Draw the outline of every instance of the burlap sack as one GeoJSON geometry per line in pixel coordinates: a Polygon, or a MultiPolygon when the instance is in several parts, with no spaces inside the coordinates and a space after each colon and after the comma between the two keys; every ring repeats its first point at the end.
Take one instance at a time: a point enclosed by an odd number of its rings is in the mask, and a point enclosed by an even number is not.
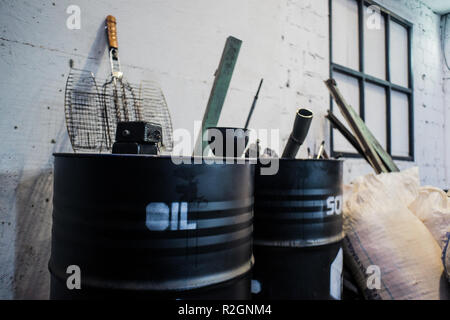
{"type": "Polygon", "coordinates": [[[346,234],[344,242],[345,261],[354,275],[366,298],[373,299],[447,299],[449,295],[449,287],[447,281],[443,275],[443,267],[441,259],[441,249],[432,234],[417,216],[412,213],[408,207],[418,196],[420,192],[418,169],[414,168],[402,172],[376,175],[372,174],[356,179],[353,183],[344,188],[344,227],[346,234]]]}

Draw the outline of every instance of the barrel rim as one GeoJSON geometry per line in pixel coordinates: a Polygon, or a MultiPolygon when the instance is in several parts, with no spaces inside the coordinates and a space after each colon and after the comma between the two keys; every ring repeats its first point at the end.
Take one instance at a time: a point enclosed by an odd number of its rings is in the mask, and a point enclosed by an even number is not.
{"type": "MultiPolygon", "coordinates": [[[[263,158],[265,161],[271,161],[276,160],[286,162],[312,162],[310,163],[315,162],[313,163],[320,162],[327,162],[338,163],[342,163],[345,161],[342,159],[320,159],[300,158],[294,158],[296,159],[289,158],[285,158],[281,157],[281,158],[268,157],[266,158],[267,157],[263,158]]],[[[259,161],[258,164],[261,164],[259,161]]]]}
{"type": "Polygon", "coordinates": [[[160,155],[140,154],[123,154],[101,153],[75,153],[64,152],[60,153],[52,153],[53,157],[58,158],[70,158],[83,159],[83,158],[92,159],[150,159],[154,160],[159,159],[167,161],[172,160],[173,157],[180,161],[190,161],[189,163],[185,163],[181,162],[180,165],[191,164],[204,164],[205,160],[210,161],[214,164],[220,165],[222,164],[226,165],[233,164],[245,164],[256,165],[256,158],[228,157],[217,157],[185,156],[160,155]],[[233,163],[227,163],[226,160],[229,159],[233,159],[233,163]],[[223,163],[215,163],[219,160],[223,160],[223,163]],[[237,159],[240,162],[236,162],[237,159]],[[198,162],[194,161],[197,160],[198,162]]]}
{"type": "MultiPolygon", "coordinates": [[[[241,161],[245,161],[245,163],[256,164],[255,161],[261,158],[253,158],[231,157],[216,157],[210,156],[206,157],[198,156],[184,156],[162,155],[138,154],[123,154],[101,153],[87,153],[82,152],[78,153],[62,152],[56,152],[52,154],[55,158],[136,158],[159,159],[163,159],[167,160],[172,159],[172,157],[179,159],[188,160],[186,159],[192,160],[199,159],[208,160],[212,161],[220,159],[238,159],[241,161]]],[[[295,162],[315,163],[319,162],[332,163],[342,163],[345,161],[342,159],[305,159],[295,158],[297,159],[285,158],[265,157],[263,161],[272,161],[295,162]]],[[[256,161],[258,165],[264,165],[260,161],[256,161]]]]}

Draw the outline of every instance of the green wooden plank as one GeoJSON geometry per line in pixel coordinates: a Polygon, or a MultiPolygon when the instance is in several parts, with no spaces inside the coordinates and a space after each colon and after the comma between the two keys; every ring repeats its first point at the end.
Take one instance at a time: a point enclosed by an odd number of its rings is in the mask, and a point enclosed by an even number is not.
{"type": "Polygon", "coordinates": [[[369,133],[369,139],[371,139],[373,144],[374,149],[375,149],[379,156],[383,161],[387,168],[392,172],[398,172],[400,171],[391,157],[387,152],[380,144],[377,139],[373,136],[371,132],[369,130],[368,135],[369,133]]]}
{"type": "MultiPolygon", "coordinates": [[[[383,165],[387,168],[388,172],[396,172],[400,171],[394,162],[391,157],[387,152],[381,145],[368,128],[363,120],[359,116],[352,108],[351,112],[354,114],[355,120],[359,128],[362,132],[365,138],[371,145],[379,157],[383,161],[383,165]]],[[[352,106],[347,105],[348,108],[352,106]]]]}
{"type": "Polygon", "coordinates": [[[357,119],[356,120],[358,125],[361,129],[362,130],[365,137],[371,144],[373,148],[383,162],[384,166],[388,169],[389,172],[398,172],[399,170],[388,153],[383,148],[378,141],[367,127],[363,120],[357,115],[357,119]]]}
{"type": "Polygon", "coordinates": [[[364,157],[366,161],[370,164],[370,162],[367,157],[357,140],[353,135],[335,115],[329,110],[328,109],[328,114],[325,116],[331,123],[333,127],[339,131],[356,150],[364,157]]]}
{"type": "Polygon", "coordinates": [[[372,137],[375,139],[371,134],[364,122],[350,105],[345,106],[352,109],[349,109],[349,111],[356,124],[358,130],[364,141],[363,143],[367,144],[368,148],[372,154],[372,156],[380,167],[381,168],[381,172],[389,172],[384,164],[380,158],[373,145],[373,140],[369,138],[372,137]]]}
{"type": "Polygon", "coordinates": [[[219,66],[215,74],[215,78],[203,119],[201,131],[197,140],[194,150],[194,154],[198,155],[202,155],[208,143],[203,138],[207,128],[217,126],[220,115],[226,96],[238,56],[242,42],[242,41],[229,35],[226,41],[225,45],[219,65],[219,66]]]}
{"type": "MultiPolygon", "coordinates": [[[[364,137],[375,151],[380,159],[381,159],[385,168],[390,172],[398,172],[399,169],[394,162],[391,157],[378,141],[373,135],[364,122],[359,116],[353,109],[350,105],[347,105],[344,100],[344,107],[347,108],[352,115],[359,129],[362,133],[364,137]]],[[[329,85],[334,86],[336,91],[339,92],[337,88],[335,83],[330,82],[327,86],[329,85]]],[[[342,101],[344,99],[341,97],[342,101]]]]}
{"type": "Polygon", "coordinates": [[[389,171],[384,164],[373,147],[372,142],[367,140],[367,132],[369,131],[362,120],[352,107],[348,104],[346,102],[342,95],[337,87],[336,81],[333,79],[327,79],[325,83],[335,101],[344,117],[350,126],[353,132],[356,139],[367,157],[369,162],[374,169],[378,173],[385,172],[389,171]]]}

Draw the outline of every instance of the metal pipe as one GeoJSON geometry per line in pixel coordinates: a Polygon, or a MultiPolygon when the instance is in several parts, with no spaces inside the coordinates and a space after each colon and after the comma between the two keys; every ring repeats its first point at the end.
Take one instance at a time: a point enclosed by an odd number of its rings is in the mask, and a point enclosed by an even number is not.
{"type": "Polygon", "coordinates": [[[310,127],[313,116],[312,111],[304,108],[299,108],[297,111],[295,120],[293,128],[289,138],[282,155],[282,158],[295,158],[298,151],[300,147],[303,143],[306,137],[310,127]]]}

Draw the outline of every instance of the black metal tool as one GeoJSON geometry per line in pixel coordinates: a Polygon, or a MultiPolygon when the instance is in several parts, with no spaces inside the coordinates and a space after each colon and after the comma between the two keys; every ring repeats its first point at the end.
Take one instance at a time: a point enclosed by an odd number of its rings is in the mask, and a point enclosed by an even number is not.
{"type": "MultiPolygon", "coordinates": [[[[222,133],[223,143],[223,148],[215,146],[211,149],[214,155],[220,157],[226,156],[233,157],[241,157],[244,152],[246,158],[251,154],[255,154],[255,152],[250,152],[247,147],[249,136],[248,137],[249,132],[248,127],[252,114],[254,110],[263,81],[263,79],[261,79],[245,124],[245,128],[221,127],[208,127],[208,143],[211,147],[213,142],[215,141],[215,137],[218,133],[222,133]],[[234,150],[227,151],[226,147],[228,139],[233,140],[234,150]],[[232,134],[227,134],[232,132],[232,134]]],[[[259,157],[259,150],[260,149],[256,150],[257,157],[259,157]]]]}
{"type": "Polygon", "coordinates": [[[121,154],[158,154],[161,145],[162,137],[162,128],[159,124],[141,121],[134,121],[132,122],[118,122],[116,133],[116,141],[113,146],[112,153],[121,154]]]}
{"type": "Polygon", "coordinates": [[[253,100],[252,105],[247,118],[244,129],[247,129],[253,112],[256,105],[256,102],[258,98],[261,87],[263,82],[263,77],[260,81],[258,88],[253,100]]]}
{"type": "Polygon", "coordinates": [[[303,143],[306,137],[310,127],[313,116],[312,111],[304,108],[299,108],[297,111],[293,129],[291,133],[282,155],[282,158],[295,158],[296,155],[300,147],[303,143]]]}

